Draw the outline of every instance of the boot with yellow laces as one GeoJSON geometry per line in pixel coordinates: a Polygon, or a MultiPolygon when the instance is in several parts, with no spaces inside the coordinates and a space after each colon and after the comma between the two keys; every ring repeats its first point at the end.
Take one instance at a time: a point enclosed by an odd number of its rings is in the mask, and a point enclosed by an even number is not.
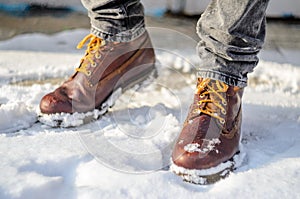
{"type": "Polygon", "coordinates": [[[126,89],[144,80],[155,71],[155,54],[148,33],[146,32],[131,42],[107,42],[91,34],[87,36],[78,44],[77,48],[82,48],[85,43],[89,41],[85,55],[82,59],[80,65],[72,76],[54,91],[44,96],[40,103],[40,109],[41,113],[39,119],[42,122],[52,126],[62,126],[60,127],[77,126],[86,122],[96,119],[107,111],[108,107],[112,106],[116,98],[116,93],[119,94],[126,89]]]}
{"type": "Polygon", "coordinates": [[[237,165],[237,161],[241,161],[239,145],[241,133],[241,126],[242,114],[241,101],[243,92],[242,88],[227,85],[220,81],[209,79],[198,78],[197,87],[192,104],[182,130],[173,149],[171,170],[184,178],[184,180],[197,184],[211,184],[227,176],[237,165]]]}

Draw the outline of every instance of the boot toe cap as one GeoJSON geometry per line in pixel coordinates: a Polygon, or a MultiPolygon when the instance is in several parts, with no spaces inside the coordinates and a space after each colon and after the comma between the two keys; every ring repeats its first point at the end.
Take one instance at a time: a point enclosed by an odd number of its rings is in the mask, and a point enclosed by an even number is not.
{"type": "Polygon", "coordinates": [[[56,96],[55,93],[49,93],[42,98],[40,102],[40,109],[42,113],[47,114],[52,114],[64,112],[67,113],[71,113],[70,109],[71,110],[69,103],[64,100],[61,99],[56,96]]]}
{"type": "Polygon", "coordinates": [[[178,149],[174,149],[172,156],[172,160],[175,165],[188,169],[195,169],[199,170],[204,169],[208,169],[222,163],[222,158],[219,158],[215,151],[209,151],[204,153],[200,152],[188,152],[186,151],[182,148],[176,148],[178,149]]]}

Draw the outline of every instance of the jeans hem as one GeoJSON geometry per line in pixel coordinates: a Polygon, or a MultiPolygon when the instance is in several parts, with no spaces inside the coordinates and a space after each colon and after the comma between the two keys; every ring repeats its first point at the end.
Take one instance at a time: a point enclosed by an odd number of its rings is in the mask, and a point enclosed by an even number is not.
{"type": "Polygon", "coordinates": [[[208,78],[221,81],[227,84],[228,85],[232,86],[236,86],[242,88],[247,86],[247,80],[241,79],[236,77],[221,73],[222,72],[214,71],[206,71],[208,70],[202,71],[201,70],[197,72],[197,76],[200,77],[204,78],[208,78]]]}
{"type": "Polygon", "coordinates": [[[109,33],[101,30],[93,26],[91,28],[91,33],[96,36],[104,40],[112,42],[128,42],[133,40],[137,38],[145,32],[146,30],[143,23],[138,27],[133,28],[135,29],[127,30],[122,32],[116,33],[109,33]]]}

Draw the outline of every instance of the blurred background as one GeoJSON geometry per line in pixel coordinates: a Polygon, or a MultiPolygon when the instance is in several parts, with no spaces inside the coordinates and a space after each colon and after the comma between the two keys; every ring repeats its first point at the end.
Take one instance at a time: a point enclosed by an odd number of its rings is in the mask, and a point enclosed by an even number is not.
{"type": "MultiPolygon", "coordinates": [[[[90,27],[87,12],[79,0],[0,0],[0,40],[6,40],[20,34],[36,32],[50,34],[67,30],[81,28],[87,29],[90,27]]],[[[300,0],[271,0],[267,12],[268,21],[266,42],[264,48],[268,51],[262,51],[260,56],[266,60],[282,63],[290,63],[296,65],[300,65],[300,56],[298,56],[300,49],[300,0]]],[[[198,40],[195,30],[196,23],[199,17],[210,1],[208,0],[159,0],[161,1],[142,0],[145,7],[146,19],[146,23],[148,27],[163,27],[178,31],[191,37],[196,40],[198,40]]]]}

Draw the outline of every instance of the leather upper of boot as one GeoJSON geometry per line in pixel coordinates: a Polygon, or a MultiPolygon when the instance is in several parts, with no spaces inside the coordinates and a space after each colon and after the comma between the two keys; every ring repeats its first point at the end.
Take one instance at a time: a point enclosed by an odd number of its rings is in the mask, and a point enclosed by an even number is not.
{"type": "Polygon", "coordinates": [[[188,115],[184,123],[183,128],[178,138],[173,150],[172,159],[176,165],[189,169],[207,169],[218,165],[228,160],[238,152],[239,148],[241,121],[241,116],[242,112],[241,107],[241,101],[243,90],[237,87],[229,86],[222,82],[214,80],[198,78],[197,88],[195,93],[193,102],[190,107],[188,115]]]}
{"type": "Polygon", "coordinates": [[[78,44],[78,48],[82,48],[85,43],[89,41],[85,55],[82,59],[80,65],[74,74],[58,88],[54,91],[44,96],[40,103],[41,112],[48,114],[65,112],[63,113],[86,112],[92,110],[101,104],[112,92],[116,88],[116,84],[125,73],[133,69],[135,69],[132,75],[138,74],[140,70],[144,70],[140,66],[150,64],[154,64],[155,60],[154,52],[148,33],[146,32],[136,39],[130,42],[107,42],[91,34],[86,37],[78,44]]]}

